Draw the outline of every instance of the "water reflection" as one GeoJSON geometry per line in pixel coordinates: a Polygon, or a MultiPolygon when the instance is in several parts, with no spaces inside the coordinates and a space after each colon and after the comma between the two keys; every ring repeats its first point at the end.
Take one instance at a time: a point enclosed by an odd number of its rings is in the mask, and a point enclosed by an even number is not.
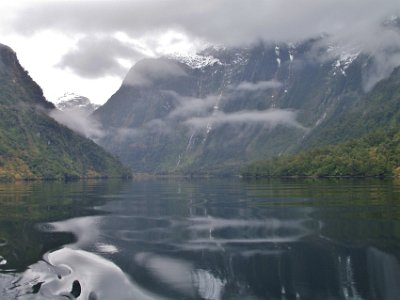
{"type": "MultiPolygon", "coordinates": [[[[233,180],[155,181],[108,183],[103,182],[84,186],[69,186],[69,193],[64,189],[60,215],[36,213],[33,220],[15,221],[14,234],[24,221],[36,225],[28,230],[35,238],[11,240],[11,232],[1,235],[0,252],[0,296],[28,299],[54,299],[58,297],[84,299],[394,299],[400,298],[400,233],[399,186],[390,182],[367,181],[288,181],[244,182],[233,180]],[[11,243],[34,248],[41,247],[39,259],[36,252],[27,253],[29,259],[22,271],[4,272],[12,266],[8,261],[13,254],[4,250],[11,243]]],[[[31,187],[19,197],[27,197],[26,203],[19,208],[25,212],[30,197],[43,188],[31,187]]],[[[47,199],[43,202],[56,208],[59,202],[47,199]]],[[[56,192],[45,197],[58,197],[56,192]]]]}
{"type": "Polygon", "coordinates": [[[13,283],[17,291],[16,296],[19,297],[25,296],[29,299],[73,299],[77,298],[82,299],[141,299],[145,300],[150,299],[161,299],[148,292],[144,291],[139,287],[133,284],[122,270],[112,262],[90,252],[65,247],[61,249],[47,254],[43,260],[33,265],[19,278],[13,283]]]}
{"type": "Polygon", "coordinates": [[[44,234],[37,229],[40,223],[61,220],[84,215],[93,215],[101,213],[91,209],[95,205],[101,205],[106,202],[98,197],[108,191],[122,188],[124,182],[89,182],[55,183],[32,183],[0,184],[0,254],[7,263],[0,265],[0,271],[15,271],[20,272],[25,270],[27,266],[36,262],[47,252],[57,248],[66,243],[73,242],[74,236],[69,232],[58,234],[44,234]]]}

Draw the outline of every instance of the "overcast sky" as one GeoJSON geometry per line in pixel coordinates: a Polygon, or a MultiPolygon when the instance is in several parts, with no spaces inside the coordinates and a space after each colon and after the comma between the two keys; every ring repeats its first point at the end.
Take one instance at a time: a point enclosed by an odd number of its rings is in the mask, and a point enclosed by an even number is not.
{"type": "MultiPolygon", "coordinates": [[[[206,44],[233,45],[248,45],[256,41],[265,40],[280,42],[295,42],[324,34],[329,35],[330,41],[348,47],[357,47],[378,57],[394,47],[400,47],[400,34],[384,26],[385,21],[400,14],[400,0],[200,0],[133,0],[127,1],[99,0],[14,0],[12,1],[1,1],[0,42],[9,45],[16,51],[22,64],[42,87],[48,100],[53,101],[66,92],[73,92],[90,98],[93,102],[103,103],[118,89],[125,74],[136,61],[144,57],[153,57],[176,52],[185,54],[192,53],[206,44]]],[[[392,57],[390,63],[397,63],[398,57],[392,57]]],[[[381,61],[388,62],[386,55],[381,61]]]]}

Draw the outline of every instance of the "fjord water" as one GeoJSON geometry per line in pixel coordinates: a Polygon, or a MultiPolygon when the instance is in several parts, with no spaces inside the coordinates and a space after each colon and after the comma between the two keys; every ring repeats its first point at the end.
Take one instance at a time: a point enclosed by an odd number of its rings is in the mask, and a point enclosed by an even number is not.
{"type": "Polygon", "coordinates": [[[0,185],[0,299],[251,299],[400,299],[400,184],[395,181],[369,180],[285,180],[245,181],[237,179],[203,179],[195,180],[170,179],[134,181],[96,181],[64,183],[25,183],[0,185]]]}

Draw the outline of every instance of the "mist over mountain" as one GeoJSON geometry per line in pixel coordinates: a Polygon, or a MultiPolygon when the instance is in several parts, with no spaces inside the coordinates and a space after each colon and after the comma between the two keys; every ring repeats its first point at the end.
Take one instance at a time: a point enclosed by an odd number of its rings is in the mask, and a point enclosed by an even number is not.
{"type": "Polygon", "coordinates": [[[52,110],[49,115],[58,122],[66,126],[76,132],[95,141],[100,137],[105,136],[100,124],[90,115],[101,105],[94,104],[86,97],[77,95],[73,93],[66,93],[55,102],[57,109],[52,110]]]}
{"type": "Polygon", "coordinates": [[[123,167],[119,161],[107,153],[93,142],[75,133],[71,130],[59,124],[48,115],[50,111],[55,109],[54,105],[46,100],[41,89],[32,79],[19,63],[15,52],[10,48],[0,44],[0,180],[29,179],[42,179],[100,177],[107,177],[111,176],[120,177],[129,175],[129,171],[123,167]]]}
{"type": "MultiPolygon", "coordinates": [[[[295,152],[307,147],[320,138],[326,123],[335,128],[336,120],[358,105],[374,86],[366,86],[365,82],[371,82],[371,70],[376,62],[371,56],[356,50],[347,50],[331,45],[326,48],[323,37],[296,44],[260,43],[254,46],[245,48],[209,48],[192,57],[173,56],[141,60],[128,72],[120,89],[101,107],[94,114],[108,134],[99,140],[100,144],[138,171],[162,173],[177,172],[191,173],[234,172],[242,165],[252,161],[295,152]]],[[[339,133],[336,140],[344,138],[351,133],[339,133]]]]}

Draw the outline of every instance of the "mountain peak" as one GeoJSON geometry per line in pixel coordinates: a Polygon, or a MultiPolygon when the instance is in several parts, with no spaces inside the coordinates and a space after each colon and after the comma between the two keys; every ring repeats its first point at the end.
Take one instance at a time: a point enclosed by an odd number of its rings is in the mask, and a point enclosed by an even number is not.
{"type": "Polygon", "coordinates": [[[66,92],[66,93],[55,101],[56,106],[59,110],[64,111],[80,111],[86,113],[84,114],[89,114],[98,108],[100,105],[95,104],[91,103],[91,102],[87,97],[81,96],[71,92],[66,92]]]}
{"type": "Polygon", "coordinates": [[[186,55],[178,54],[175,54],[167,56],[167,58],[177,60],[182,63],[192,68],[193,69],[199,69],[203,68],[207,66],[211,66],[215,64],[219,64],[222,65],[221,61],[217,58],[214,57],[210,55],[202,55],[196,54],[186,55]]]}
{"type": "Polygon", "coordinates": [[[16,55],[15,51],[11,48],[8,46],[4,44],[0,43],[0,51],[7,51],[14,54],[15,55],[16,55]]]}

